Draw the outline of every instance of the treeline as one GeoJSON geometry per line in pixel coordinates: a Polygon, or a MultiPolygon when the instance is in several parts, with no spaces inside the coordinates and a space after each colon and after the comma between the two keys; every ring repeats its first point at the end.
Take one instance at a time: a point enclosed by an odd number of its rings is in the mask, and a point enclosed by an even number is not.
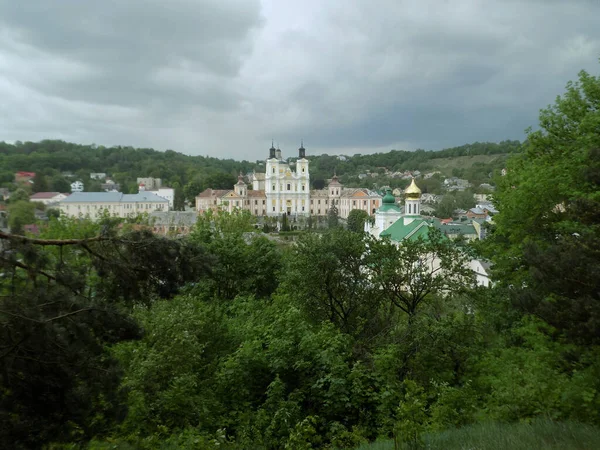
{"type": "MultiPolygon", "coordinates": [[[[39,142],[18,142],[11,144],[0,142],[0,186],[11,187],[16,171],[27,171],[39,174],[34,190],[68,192],[72,181],[82,180],[86,191],[100,191],[100,181],[88,178],[91,172],[108,173],[113,181],[121,185],[121,190],[126,193],[137,192],[136,178],[141,177],[161,178],[165,185],[176,188],[189,202],[205,188],[228,189],[232,187],[239,172],[247,173],[255,168],[258,172],[265,169],[254,162],[186,155],[170,150],[162,152],[151,149],[138,149],[131,147],[110,147],[76,144],[55,140],[46,140],[39,142]]],[[[500,143],[476,143],[435,152],[420,150],[414,152],[393,150],[389,152],[370,155],[356,155],[346,161],[341,161],[335,156],[323,155],[311,156],[311,177],[315,188],[321,188],[325,180],[330,178],[335,170],[349,186],[358,186],[362,184],[357,175],[366,171],[377,171],[384,167],[393,170],[420,169],[424,170],[431,166],[431,161],[437,158],[471,155],[506,154],[514,152],[519,146],[519,141],[504,141],[500,143]]],[[[490,169],[479,165],[468,173],[460,171],[455,174],[485,179],[490,169]]],[[[399,181],[389,180],[394,185],[399,181]]]]}
{"type": "MultiPolygon", "coordinates": [[[[330,179],[334,171],[340,176],[347,175],[351,178],[368,171],[382,172],[381,168],[386,168],[391,171],[418,170],[424,171],[433,168],[436,159],[464,156],[487,155],[507,155],[517,152],[521,147],[521,142],[508,140],[497,143],[475,143],[437,151],[429,151],[421,150],[411,151],[393,150],[389,152],[366,155],[357,154],[345,160],[340,160],[336,155],[323,155],[311,157],[311,176],[315,179],[330,179]]],[[[454,175],[461,176],[465,173],[458,173],[454,175]]]]}

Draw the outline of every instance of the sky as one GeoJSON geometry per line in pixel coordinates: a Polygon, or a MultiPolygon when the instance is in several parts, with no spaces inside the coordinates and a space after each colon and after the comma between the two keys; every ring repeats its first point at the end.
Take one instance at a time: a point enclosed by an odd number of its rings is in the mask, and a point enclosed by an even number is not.
{"type": "Polygon", "coordinates": [[[94,1],[68,0],[0,0],[0,141],[59,139],[83,144],[126,145],[229,158],[254,160],[266,157],[273,138],[286,156],[295,156],[302,139],[308,154],[352,154],[391,150],[440,149],[478,141],[524,140],[526,128],[537,125],[539,110],[552,103],[582,68],[595,75],[600,72],[600,0],[116,0],[94,1]]]}

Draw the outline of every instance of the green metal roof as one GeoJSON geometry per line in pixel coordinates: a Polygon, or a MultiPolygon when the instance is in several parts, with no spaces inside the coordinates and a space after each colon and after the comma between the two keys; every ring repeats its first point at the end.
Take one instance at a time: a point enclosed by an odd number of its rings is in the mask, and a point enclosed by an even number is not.
{"type": "Polygon", "coordinates": [[[408,224],[404,225],[404,219],[402,217],[380,234],[383,237],[388,237],[393,241],[400,242],[406,239],[415,240],[420,237],[426,240],[428,239],[429,227],[428,222],[423,219],[415,219],[408,224]]]}

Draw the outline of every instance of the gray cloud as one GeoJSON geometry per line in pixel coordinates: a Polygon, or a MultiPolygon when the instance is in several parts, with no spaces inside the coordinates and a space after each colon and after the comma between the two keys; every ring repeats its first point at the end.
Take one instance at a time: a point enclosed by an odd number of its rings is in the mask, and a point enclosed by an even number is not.
{"type": "Polygon", "coordinates": [[[550,1],[406,0],[343,1],[205,0],[80,2],[75,0],[19,2],[0,0],[0,140],[58,138],[97,143],[148,146],[227,157],[262,158],[273,136],[285,148],[296,148],[300,137],[310,144],[309,152],[365,152],[393,148],[439,148],[479,140],[523,139],[523,129],[537,122],[537,110],[547,105],[582,68],[598,73],[600,2],[583,0],[571,2],[550,1]]]}

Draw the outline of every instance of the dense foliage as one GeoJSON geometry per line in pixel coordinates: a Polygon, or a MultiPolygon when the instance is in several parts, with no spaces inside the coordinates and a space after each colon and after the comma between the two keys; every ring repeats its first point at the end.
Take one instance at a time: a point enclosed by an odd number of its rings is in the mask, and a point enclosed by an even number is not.
{"type": "Polygon", "coordinates": [[[387,240],[374,240],[360,232],[360,216],[348,231],[332,220],[327,231],[298,233],[291,246],[259,232],[250,214],[208,214],[200,218],[189,237],[173,240],[152,236],[141,221],[127,225],[107,218],[95,223],[54,219],[38,238],[0,234],[0,421],[0,446],[8,448],[35,448],[72,443],[93,448],[252,448],[263,449],[354,448],[381,437],[414,448],[425,444],[425,435],[459,427],[466,436],[480,424],[534,421],[539,418],[600,424],[600,373],[599,320],[600,240],[598,143],[600,79],[584,73],[553,106],[541,112],[541,130],[531,132],[522,152],[515,155],[495,197],[500,210],[489,238],[472,248],[450,242],[432,231],[427,239],[395,245],[387,240]],[[487,253],[495,265],[495,286],[477,289],[465,264],[474,252],[487,253]]]}

